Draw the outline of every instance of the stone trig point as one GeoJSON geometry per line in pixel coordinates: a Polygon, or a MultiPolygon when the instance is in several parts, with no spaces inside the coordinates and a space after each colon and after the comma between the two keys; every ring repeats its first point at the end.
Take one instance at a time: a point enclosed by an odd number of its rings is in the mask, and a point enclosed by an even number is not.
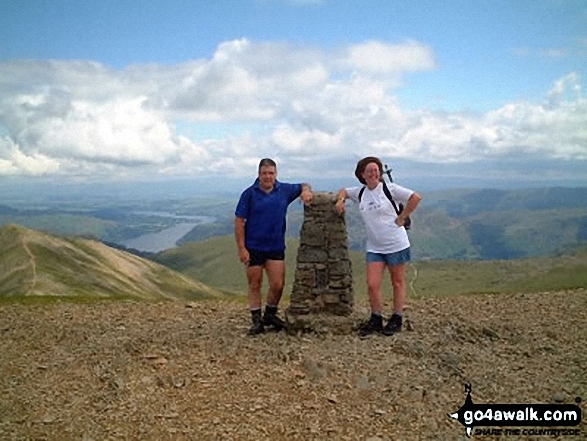
{"type": "Polygon", "coordinates": [[[289,331],[324,331],[336,333],[350,332],[354,321],[349,317],[353,311],[353,287],[351,262],[349,258],[346,226],[344,214],[338,214],[335,209],[336,197],[335,193],[314,192],[312,205],[304,207],[304,221],[301,229],[294,283],[291,295],[290,307],[286,311],[286,319],[289,331]]]}

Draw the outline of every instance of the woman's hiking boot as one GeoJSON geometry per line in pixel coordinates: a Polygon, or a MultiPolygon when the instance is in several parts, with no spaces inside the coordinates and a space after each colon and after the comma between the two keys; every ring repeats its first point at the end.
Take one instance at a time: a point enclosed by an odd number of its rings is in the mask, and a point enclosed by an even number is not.
{"type": "Polygon", "coordinates": [[[399,332],[402,330],[402,318],[403,317],[398,314],[393,314],[390,318],[388,322],[383,329],[382,333],[386,336],[390,336],[399,332]]]}
{"type": "Polygon", "coordinates": [[[358,332],[359,336],[364,337],[374,333],[378,333],[382,332],[383,328],[383,321],[381,316],[379,315],[372,314],[370,318],[367,322],[362,323],[358,328],[358,332]]]}

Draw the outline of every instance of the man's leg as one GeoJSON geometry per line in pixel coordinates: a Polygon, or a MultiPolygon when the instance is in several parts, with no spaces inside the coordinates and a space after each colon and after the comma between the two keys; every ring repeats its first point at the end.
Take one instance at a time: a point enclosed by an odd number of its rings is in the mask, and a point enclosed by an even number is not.
{"type": "Polygon", "coordinates": [[[267,303],[268,305],[277,307],[282,296],[285,280],[285,260],[267,260],[265,266],[269,283],[269,291],[267,299],[267,303]]]}
{"type": "Polygon", "coordinates": [[[264,328],[261,315],[261,305],[262,301],[261,296],[261,290],[263,274],[263,266],[256,265],[247,267],[248,291],[248,298],[252,321],[252,325],[248,331],[248,335],[255,335],[264,332],[264,328]]]}
{"type": "Polygon", "coordinates": [[[249,306],[251,310],[260,309],[262,303],[261,294],[261,290],[263,275],[263,266],[249,266],[246,271],[248,282],[248,296],[249,306]]]}
{"type": "Polygon", "coordinates": [[[269,292],[267,298],[267,304],[263,320],[264,324],[272,326],[277,330],[282,329],[285,325],[284,321],[277,316],[278,305],[282,296],[285,280],[285,260],[267,260],[265,267],[267,273],[269,284],[269,292]]]}

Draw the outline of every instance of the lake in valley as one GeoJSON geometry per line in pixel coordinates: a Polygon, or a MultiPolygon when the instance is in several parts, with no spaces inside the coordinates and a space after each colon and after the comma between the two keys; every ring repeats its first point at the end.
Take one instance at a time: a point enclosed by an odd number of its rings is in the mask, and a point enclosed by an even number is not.
{"type": "Polygon", "coordinates": [[[155,233],[150,233],[142,235],[138,237],[126,240],[121,243],[123,246],[145,252],[157,252],[176,247],[176,242],[192,230],[196,225],[214,222],[215,218],[208,216],[182,216],[169,213],[139,213],[142,214],[155,215],[165,217],[171,217],[177,219],[186,220],[186,222],[178,223],[170,227],[155,233]]]}

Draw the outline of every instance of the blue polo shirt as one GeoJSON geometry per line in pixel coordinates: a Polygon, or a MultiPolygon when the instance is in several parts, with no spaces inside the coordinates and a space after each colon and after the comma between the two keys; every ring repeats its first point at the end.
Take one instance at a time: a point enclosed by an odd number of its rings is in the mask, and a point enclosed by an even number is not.
{"type": "Polygon", "coordinates": [[[271,192],[267,193],[260,188],[258,178],[254,184],[242,193],[235,211],[237,217],[245,219],[245,246],[249,249],[268,252],[280,252],[285,250],[286,215],[289,204],[301,195],[302,184],[295,184],[283,183],[276,181],[271,192]]]}

